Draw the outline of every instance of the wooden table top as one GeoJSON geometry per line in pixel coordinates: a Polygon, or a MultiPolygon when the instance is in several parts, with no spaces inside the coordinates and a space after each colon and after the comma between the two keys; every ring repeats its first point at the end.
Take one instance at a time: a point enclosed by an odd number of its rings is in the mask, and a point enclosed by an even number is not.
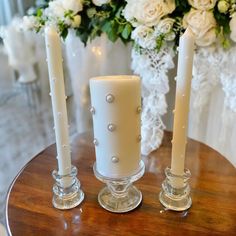
{"type": "Polygon", "coordinates": [[[158,199],[161,184],[164,179],[164,169],[170,165],[171,151],[171,133],[165,133],[163,144],[158,150],[143,158],[146,168],[144,176],[133,184],[142,191],[143,200],[140,206],[131,212],[119,214],[109,212],[100,207],[97,201],[97,194],[104,185],[94,177],[92,166],[95,160],[95,154],[91,136],[87,134],[81,135],[72,142],[72,162],[79,169],[78,177],[82,185],[82,189],[85,193],[85,198],[82,204],[71,210],[64,211],[53,208],[52,203],[52,187],[54,183],[51,173],[57,166],[55,145],[51,146],[32,159],[19,174],[13,183],[9,192],[6,210],[8,229],[15,236],[48,236],[53,235],[57,236],[68,235],[107,235],[111,236],[120,235],[209,235],[236,235],[236,169],[221,155],[207,146],[192,140],[188,141],[186,157],[186,167],[190,169],[192,175],[190,182],[193,205],[188,211],[180,212],[173,212],[163,208],[158,199]]]}

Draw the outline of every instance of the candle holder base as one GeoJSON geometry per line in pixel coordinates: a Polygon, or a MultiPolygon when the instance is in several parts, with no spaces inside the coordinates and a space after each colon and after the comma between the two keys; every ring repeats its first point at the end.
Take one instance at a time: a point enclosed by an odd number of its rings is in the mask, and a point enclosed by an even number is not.
{"type": "Polygon", "coordinates": [[[77,168],[74,166],[72,166],[71,171],[71,173],[67,175],[59,175],[57,170],[52,171],[52,175],[56,182],[53,187],[53,197],[52,202],[54,207],[62,210],[71,209],[77,206],[82,202],[84,198],[84,194],[82,190],[80,188],[80,182],[77,178],[77,168]]]}
{"type": "Polygon", "coordinates": [[[172,174],[170,168],[166,168],[165,171],[166,178],[163,182],[162,185],[162,189],[159,195],[159,199],[162,205],[168,209],[175,211],[182,211],[186,210],[190,208],[192,204],[192,201],[190,195],[190,187],[188,183],[188,179],[190,178],[191,174],[189,170],[187,169],[185,170],[183,175],[176,175],[172,174]],[[176,185],[179,187],[174,187],[172,186],[176,185]]]}
{"type": "Polygon", "coordinates": [[[134,209],[141,203],[142,199],[142,194],[136,187],[132,185],[133,182],[139,180],[143,175],[145,170],[145,166],[142,160],[139,167],[137,172],[131,176],[123,178],[109,178],[101,175],[97,170],[95,161],[93,168],[96,178],[108,185],[100,191],[98,195],[98,201],[101,206],[105,209],[111,212],[118,213],[123,213],[128,212],[134,209]]]}

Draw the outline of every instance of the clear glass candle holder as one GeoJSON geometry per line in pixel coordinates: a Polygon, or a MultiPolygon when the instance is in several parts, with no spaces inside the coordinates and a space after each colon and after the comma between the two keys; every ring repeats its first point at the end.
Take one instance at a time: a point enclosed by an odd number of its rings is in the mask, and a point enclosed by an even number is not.
{"type": "Polygon", "coordinates": [[[139,169],[132,175],[128,177],[120,178],[112,178],[106,177],[100,174],[97,169],[95,161],[93,168],[96,178],[108,185],[100,191],[98,195],[98,201],[101,206],[105,209],[111,212],[117,213],[121,213],[128,212],[134,209],[141,203],[142,199],[142,194],[132,183],[136,181],[142,177],[145,171],[145,166],[143,162],[144,161],[140,161],[139,169]]]}
{"type": "Polygon", "coordinates": [[[182,211],[186,210],[190,208],[192,204],[192,201],[190,195],[190,187],[188,183],[188,181],[191,175],[190,171],[187,169],[184,170],[184,174],[182,175],[175,175],[171,173],[171,169],[167,167],[165,170],[166,179],[163,181],[162,185],[162,189],[159,195],[159,199],[162,205],[168,209],[175,211],[182,211]],[[180,186],[182,187],[174,187],[175,183],[181,183],[180,186]]]}
{"type": "Polygon", "coordinates": [[[84,194],[82,190],[80,188],[80,182],[77,178],[77,168],[74,166],[72,166],[71,171],[71,173],[67,175],[59,175],[57,170],[52,171],[52,175],[56,182],[55,183],[53,187],[53,197],[52,202],[54,207],[58,209],[64,210],[73,208],[77,206],[82,202],[84,198],[84,194]]]}

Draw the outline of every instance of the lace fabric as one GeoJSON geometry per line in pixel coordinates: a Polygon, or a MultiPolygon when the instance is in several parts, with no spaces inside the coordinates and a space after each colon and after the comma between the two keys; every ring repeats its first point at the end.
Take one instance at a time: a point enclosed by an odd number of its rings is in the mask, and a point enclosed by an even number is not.
{"type": "MultiPolygon", "coordinates": [[[[236,113],[236,78],[235,74],[236,60],[235,55],[236,51],[236,47],[233,47],[229,50],[225,50],[221,48],[210,48],[198,48],[194,56],[193,76],[192,85],[193,97],[192,95],[194,109],[198,110],[198,114],[199,120],[201,115],[202,109],[208,104],[211,94],[214,90],[215,86],[220,84],[224,92],[225,97],[224,100],[225,111],[230,110],[236,113]]],[[[227,112],[225,112],[221,115],[227,116],[227,112]]],[[[228,118],[223,117],[223,121],[228,118]]]]}
{"type": "Polygon", "coordinates": [[[141,132],[142,134],[141,151],[143,155],[147,155],[151,152],[159,147],[162,141],[163,135],[163,130],[165,129],[165,125],[162,121],[161,116],[167,112],[167,105],[165,95],[169,92],[168,71],[174,67],[173,59],[175,54],[174,54],[173,48],[166,45],[160,50],[159,54],[152,50],[142,49],[140,53],[133,49],[132,52],[132,68],[135,74],[141,75],[142,81],[142,118],[141,116],[142,122],[141,132]]]}

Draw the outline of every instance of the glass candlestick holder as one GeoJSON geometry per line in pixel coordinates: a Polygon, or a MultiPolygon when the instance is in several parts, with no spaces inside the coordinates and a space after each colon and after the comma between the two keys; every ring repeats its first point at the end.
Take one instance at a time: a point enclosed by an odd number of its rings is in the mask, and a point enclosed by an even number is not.
{"type": "Polygon", "coordinates": [[[184,174],[182,175],[175,175],[171,173],[171,169],[167,167],[165,170],[166,179],[163,181],[162,185],[162,189],[159,195],[159,199],[162,205],[168,209],[175,211],[182,211],[186,210],[190,208],[192,204],[192,201],[190,195],[190,187],[188,183],[188,181],[191,175],[190,171],[187,169],[184,170],[184,174]]]}
{"type": "Polygon", "coordinates": [[[58,209],[64,210],[73,208],[77,206],[82,202],[84,198],[84,194],[82,190],[80,188],[80,182],[77,178],[77,169],[74,165],[71,168],[71,173],[67,175],[59,175],[57,170],[52,171],[52,175],[56,182],[55,183],[53,187],[53,197],[52,202],[54,207],[58,209]]]}
{"type": "Polygon", "coordinates": [[[94,173],[97,179],[107,184],[107,186],[100,191],[98,195],[98,201],[101,206],[105,209],[111,212],[117,213],[121,213],[128,212],[134,209],[141,203],[142,199],[142,194],[132,183],[136,181],[142,177],[145,171],[145,164],[141,160],[138,171],[132,175],[128,177],[120,178],[112,178],[106,177],[100,174],[97,169],[96,162],[95,162],[93,167],[94,173]]]}

